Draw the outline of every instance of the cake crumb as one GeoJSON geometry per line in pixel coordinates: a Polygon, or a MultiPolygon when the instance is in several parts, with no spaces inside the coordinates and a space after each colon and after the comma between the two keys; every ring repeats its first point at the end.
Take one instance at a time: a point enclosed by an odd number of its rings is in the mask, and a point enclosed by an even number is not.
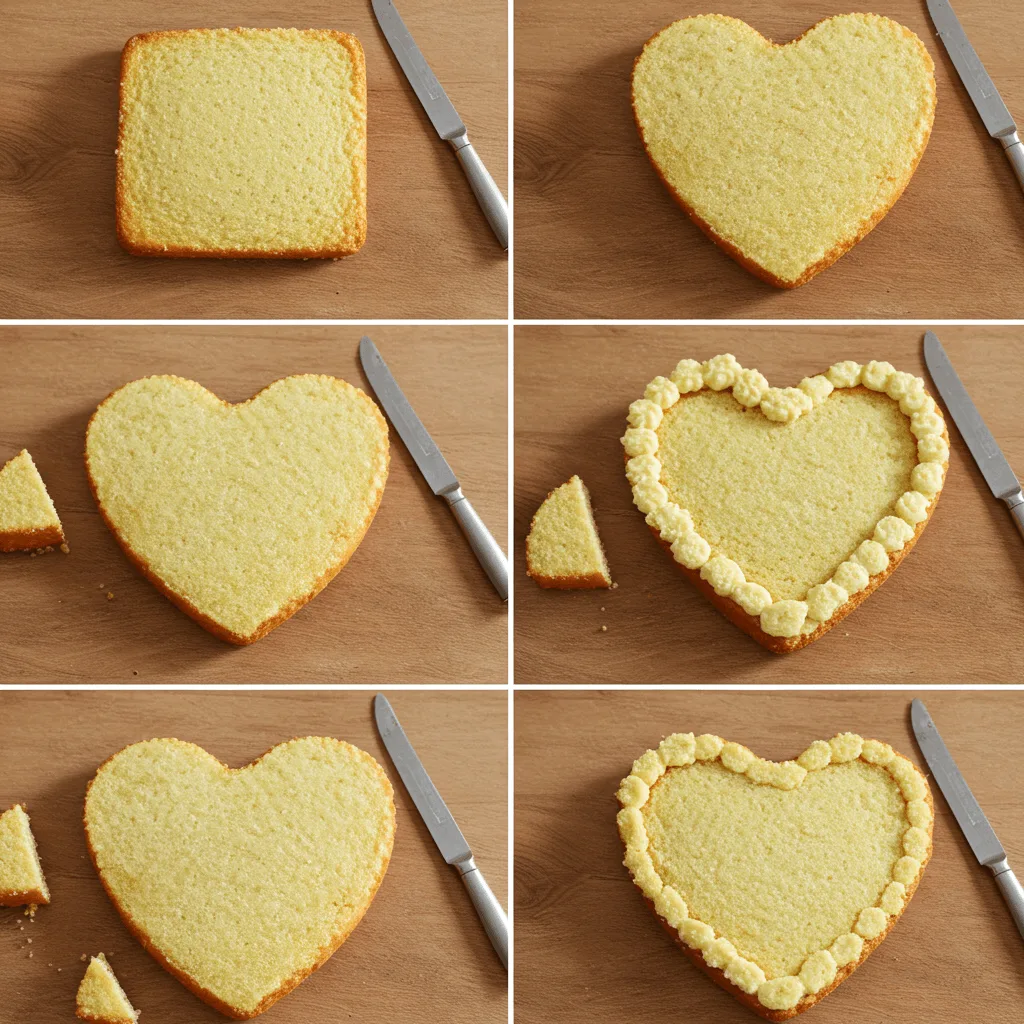
{"type": "Polygon", "coordinates": [[[607,626],[605,625],[601,625],[600,627],[600,631],[602,632],[606,632],[607,630],[607,626]]]}
{"type": "Polygon", "coordinates": [[[66,554],[66,555],[70,553],[70,546],[65,542],[60,545],[60,549],[62,553],[66,554]]]}
{"type": "Polygon", "coordinates": [[[613,582],[610,589],[618,589],[619,585],[617,582],[613,582]]]}
{"type": "Polygon", "coordinates": [[[36,904],[31,904],[24,910],[24,916],[30,917],[30,920],[33,919],[38,908],[36,904]]]}
{"type": "Polygon", "coordinates": [[[106,596],[108,601],[112,601],[114,598],[114,593],[109,591],[108,591],[106,596]]]}
{"type": "Polygon", "coordinates": [[[88,958],[87,954],[83,953],[80,957],[80,962],[85,962],[88,958]]]}

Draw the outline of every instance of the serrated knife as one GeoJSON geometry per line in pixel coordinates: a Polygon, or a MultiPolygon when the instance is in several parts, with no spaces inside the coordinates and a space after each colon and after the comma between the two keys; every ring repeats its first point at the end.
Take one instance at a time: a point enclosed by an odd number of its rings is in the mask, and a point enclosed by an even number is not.
{"type": "Polygon", "coordinates": [[[948,0],[927,0],[927,6],[939,37],[989,134],[1000,142],[1020,185],[1024,190],[1024,148],[1018,135],[1014,120],[966,35],[948,0]]]}
{"type": "Polygon", "coordinates": [[[914,699],[911,706],[911,720],[917,743],[934,778],[978,862],[991,870],[1001,894],[1008,907],[1020,934],[1024,939],[1024,889],[1009,866],[1005,852],[996,835],[956,765],[922,700],[914,699]]]}
{"type": "Polygon", "coordinates": [[[462,491],[457,478],[403,393],[372,340],[365,335],[360,341],[359,352],[362,367],[378,400],[434,494],[446,501],[476,556],[502,601],[508,601],[508,564],[504,553],[462,491]]]}
{"type": "Polygon", "coordinates": [[[927,331],[924,338],[924,359],[932,379],[972,456],[994,496],[1006,504],[1018,530],[1024,538],[1024,495],[1019,481],[982,418],[962,383],[938,338],[933,332],[927,331]]]}
{"type": "Polygon", "coordinates": [[[503,249],[507,252],[509,244],[509,220],[506,200],[468,139],[467,129],[412,37],[391,0],[372,0],[373,9],[379,25],[406,77],[440,138],[451,146],[460,162],[479,205],[503,249]]]}
{"type": "Polygon", "coordinates": [[[386,697],[379,692],[374,699],[374,715],[381,738],[402,781],[446,863],[456,868],[487,934],[503,965],[507,970],[509,936],[506,914],[475,863],[470,847],[407,737],[386,697]]]}

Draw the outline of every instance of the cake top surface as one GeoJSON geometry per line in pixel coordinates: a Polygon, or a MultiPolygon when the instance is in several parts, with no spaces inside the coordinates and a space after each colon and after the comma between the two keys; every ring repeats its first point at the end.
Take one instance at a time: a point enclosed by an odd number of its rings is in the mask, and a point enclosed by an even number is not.
{"type": "Polygon", "coordinates": [[[41,477],[28,451],[23,449],[19,454],[6,463],[0,470],[0,532],[27,531],[60,528],[59,518],[41,477]]]}
{"type": "Polygon", "coordinates": [[[618,825],[633,881],[686,946],[699,951],[708,965],[723,971],[727,980],[771,1010],[786,1010],[830,987],[844,966],[857,964],[887,932],[904,907],[931,852],[933,810],[927,782],[915,766],[884,743],[847,732],[811,744],[795,761],[775,762],[761,758],[742,745],[711,734],[676,733],[639,757],[620,786],[618,825]]]}
{"type": "Polygon", "coordinates": [[[608,577],[608,568],[595,523],[588,493],[581,479],[575,475],[549,494],[534,516],[528,539],[528,557],[531,570],[545,577],[578,577],[596,574],[608,577]]]}
{"type": "Polygon", "coordinates": [[[22,805],[16,805],[0,815],[0,895],[10,900],[33,894],[41,895],[43,902],[49,902],[49,891],[42,870],[31,829],[29,817],[22,805]]]}
{"type": "Polygon", "coordinates": [[[106,887],[133,929],[146,935],[171,965],[226,1005],[249,1014],[319,964],[361,919],[387,867],[395,829],[392,787],[371,755],[337,739],[308,737],[279,744],[251,766],[230,770],[198,746],[172,739],[144,741],[126,748],[102,765],[86,793],[85,823],[90,850],[106,887]]]}
{"type": "Polygon", "coordinates": [[[911,486],[911,474],[917,462],[916,441],[899,406],[886,395],[857,388],[833,394],[817,410],[791,424],[770,421],[757,409],[746,409],[727,392],[702,391],[668,409],[658,431],[662,481],[673,501],[691,512],[695,528],[714,549],[725,552],[741,566],[747,579],[763,586],[777,599],[803,599],[810,587],[827,579],[861,542],[871,536],[877,524],[911,486]]]}
{"type": "Polygon", "coordinates": [[[358,247],[362,243],[365,184],[365,66],[359,41],[343,33],[323,30],[241,28],[156,32],[134,37],[126,48],[122,71],[118,179],[124,213],[131,236],[167,248],[225,251],[293,251],[358,247]]]}
{"type": "Polygon", "coordinates": [[[914,168],[930,132],[936,102],[932,60],[923,44],[911,31],[889,19],[869,14],[847,14],[822,20],[798,40],[780,47],[738,19],[712,14],[678,20],[648,41],[632,73],[634,106],[646,146],[668,182],[705,222],[749,257],[783,281],[794,281],[844,239],[856,236],[875,213],[893,202],[914,168]]]}
{"type": "Polygon", "coordinates": [[[136,1024],[139,1014],[132,1006],[104,954],[100,953],[91,959],[77,992],[76,1002],[77,1014],[80,1018],[102,1024],[136,1024]]]}
{"type": "Polygon", "coordinates": [[[86,442],[88,470],[98,501],[123,541],[165,584],[219,624],[244,637],[249,635],[297,596],[315,590],[326,566],[345,560],[357,546],[379,502],[386,480],[389,455],[387,425],[375,404],[361,390],[330,376],[300,375],[279,380],[245,403],[229,405],[195,382],[171,376],[153,376],[124,385],[101,404],[89,424],[86,442]]]}

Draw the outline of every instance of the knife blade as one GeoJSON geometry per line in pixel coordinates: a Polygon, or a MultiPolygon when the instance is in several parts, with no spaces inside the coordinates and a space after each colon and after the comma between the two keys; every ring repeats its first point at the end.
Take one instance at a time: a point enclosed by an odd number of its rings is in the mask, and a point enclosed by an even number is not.
{"type": "Polygon", "coordinates": [[[407,28],[392,0],[372,0],[373,9],[379,25],[408,81],[440,138],[450,144],[461,164],[476,198],[500,244],[507,252],[509,231],[507,202],[469,140],[467,129],[407,28]]]}
{"type": "Polygon", "coordinates": [[[1010,867],[1003,847],[959,770],[923,702],[915,698],[911,705],[911,722],[919,748],[962,832],[979,864],[990,869],[1023,939],[1024,937],[1024,891],[1010,867]]]}
{"type": "Polygon", "coordinates": [[[933,382],[993,495],[1006,504],[1019,531],[1024,537],[1024,498],[1019,481],[967,392],[936,334],[929,330],[924,336],[924,358],[933,382]]]}
{"type": "Polygon", "coordinates": [[[362,367],[378,400],[434,494],[446,501],[477,558],[503,602],[508,600],[508,564],[504,553],[462,491],[456,476],[408,401],[372,340],[365,335],[360,341],[359,352],[362,367]]]}
{"type": "Polygon", "coordinates": [[[927,7],[940,39],[989,134],[1000,141],[1022,188],[1024,188],[1024,148],[1018,135],[1015,122],[947,0],[927,0],[927,7]]]}
{"type": "Polygon", "coordinates": [[[386,697],[379,692],[374,699],[374,715],[381,738],[394,766],[445,862],[457,870],[494,948],[507,970],[508,964],[508,927],[507,916],[475,864],[470,847],[407,737],[386,697]]]}

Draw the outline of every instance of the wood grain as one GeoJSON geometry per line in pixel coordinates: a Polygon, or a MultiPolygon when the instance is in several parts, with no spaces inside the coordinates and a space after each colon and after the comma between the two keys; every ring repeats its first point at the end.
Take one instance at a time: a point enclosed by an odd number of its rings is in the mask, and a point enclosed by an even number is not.
{"type": "MultiPolygon", "coordinates": [[[[4,29],[0,43],[0,152],[0,242],[5,269],[0,279],[0,315],[9,317],[174,318],[504,318],[507,313],[508,263],[478,208],[454,154],[437,137],[378,28],[369,1],[343,4],[309,0],[296,9],[264,0],[239,4],[215,0],[200,5],[174,0],[156,7],[141,0],[99,4],[83,0],[12,0],[4,5],[4,29]],[[158,260],[129,256],[117,246],[114,224],[114,175],[120,51],[132,34],[159,29],[237,26],[331,28],[355,34],[365,48],[368,78],[368,239],[360,253],[344,260],[158,260]]],[[[471,139],[500,187],[505,190],[507,154],[507,8],[504,0],[446,3],[441,0],[408,0],[399,6],[409,28],[469,129],[471,139]]]]}
{"type": "MultiPolygon", "coordinates": [[[[870,9],[909,26],[925,43],[936,64],[938,103],[932,140],[907,191],[881,224],[833,267],[796,291],[780,291],[754,278],[705,238],[676,204],[653,170],[638,139],[630,103],[630,70],[646,39],[676,19],[708,12],[708,3],[649,0],[627,6],[608,0],[551,5],[543,0],[519,0],[515,6],[516,316],[531,318],[1017,318],[1024,308],[1024,204],[1018,184],[998,144],[989,138],[934,31],[921,0],[893,0],[870,9]]],[[[1016,44],[1024,35],[1024,7],[991,0],[961,0],[954,6],[971,40],[1011,110],[1024,117],[1024,77],[1016,44]]],[[[849,5],[824,6],[804,0],[781,4],[758,0],[736,0],[723,10],[779,42],[792,40],[822,18],[849,11],[849,5]]]]}
{"type": "MultiPolygon", "coordinates": [[[[635,758],[674,731],[713,732],[751,747],[761,756],[779,760],[797,756],[811,741],[848,730],[884,740],[923,767],[909,724],[909,693],[772,693],[646,692],[641,701],[624,692],[515,692],[515,788],[516,1020],[521,1024],[628,1021],[647,1024],[669,1020],[747,1024],[755,1017],[691,966],[645,905],[622,864],[623,850],[615,827],[615,789],[635,758]]],[[[1020,938],[990,876],[973,858],[937,787],[933,787],[936,809],[933,856],[916,893],[896,927],[869,960],[807,1017],[819,1024],[899,1021],[903,1024],[959,1024],[964,1021],[1017,1019],[1024,991],[1020,968],[1020,938]]],[[[1024,769],[1012,754],[1024,723],[1024,698],[1019,692],[920,693],[1012,860],[1024,858],[1024,824],[1018,809],[1024,769]]]]}
{"type": "MultiPolygon", "coordinates": [[[[88,857],[82,823],[85,787],[101,763],[128,743],[171,735],[196,743],[233,768],[248,764],[274,745],[297,735],[330,735],[350,741],[375,756],[393,781],[398,822],[395,846],[388,872],[364,920],[328,963],[259,1019],[271,1024],[380,1020],[425,1024],[436,1020],[504,1022],[507,1018],[506,974],[489,944],[455,873],[444,864],[382,747],[372,720],[372,693],[138,693],[48,692],[0,694],[0,808],[26,801],[53,900],[30,922],[18,909],[0,909],[0,978],[5,1020],[57,1024],[73,1020],[75,992],[85,968],[80,955],[106,952],[130,998],[149,1024],[203,1024],[225,1020],[166,973],[130,935],[104,893],[88,857]]],[[[405,692],[388,694],[399,718],[474,849],[478,864],[503,904],[507,888],[507,694],[500,692],[405,692]]]]}
{"type": "MultiPolygon", "coordinates": [[[[920,355],[922,328],[905,326],[859,328],[759,327],[519,327],[515,334],[515,679],[521,683],[660,683],[769,682],[785,684],[1019,683],[1024,647],[1018,620],[1024,597],[1020,539],[1005,508],[992,497],[949,419],[953,453],[945,488],[931,522],[913,552],[884,585],[844,622],[803,651],[773,656],[735,628],[692,588],[654,539],[631,500],[620,443],[628,407],[655,375],[669,373],[681,357],[703,358],[732,351],[743,365],[760,369],[775,386],[789,386],[841,359],[883,359],[927,378],[920,355]],[[526,577],[523,546],[532,516],[546,494],[576,472],[590,489],[616,590],[570,593],[542,590],[526,577]]],[[[1024,330],[1017,328],[937,328],[937,332],[1009,461],[1024,471],[1024,433],[1019,414],[1024,366],[1024,330]]]]}
{"type": "MultiPolygon", "coordinates": [[[[335,374],[372,393],[357,363],[359,328],[161,327],[0,327],[0,463],[24,447],[32,453],[63,521],[72,554],[31,558],[23,554],[0,557],[0,682],[377,682],[504,683],[507,677],[507,614],[444,504],[433,496],[397,435],[392,432],[391,467],[380,510],[358,550],[333,583],[293,618],[250,648],[234,648],[212,636],[179,611],[134,570],[103,523],[88,488],[82,456],[86,424],[96,405],[118,386],[149,373],[174,373],[196,380],[227,401],[243,401],[280,376],[308,372],[335,374]]],[[[457,473],[473,503],[503,547],[507,533],[507,333],[504,327],[432,327],[378,327],[370,332],[410,400],[457,473]]]]}

